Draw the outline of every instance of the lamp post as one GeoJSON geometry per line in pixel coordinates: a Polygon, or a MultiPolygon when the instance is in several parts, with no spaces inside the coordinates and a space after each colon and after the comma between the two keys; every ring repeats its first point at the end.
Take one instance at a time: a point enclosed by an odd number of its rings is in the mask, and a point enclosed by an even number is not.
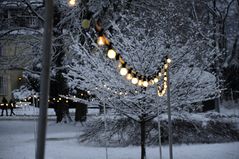
{"type": "Polygon", "coordinates": [[[47,115],[48,101],[49,89],[49,85],[50,63],[51,59],[52,41],[52,31],[53,25],[52,27],[53,21],[53,0],[46,0],[45,3],[45,10],[46,8],[45,17],[44,27],[43,44],[43,50],[42,65],[43,67],[41,72],[40,93],[40,112],[38,122],[37,146],[36,155],[36,159],[44,159],[45,151],[45,141],[46,135],[47,115]]]}
{"type": "Polygon", "coordinates": [[[173,155],[172,140],[172,129],[171,114],[171,110],[170,95],[170,80],[169,69],[167,69],[167,77],[168,75],[167,84],[167,89],[168,87],[167,92],[167,98],[168,114],[168,132],[169,148],[169,159],[173,159],[173,155]]]}

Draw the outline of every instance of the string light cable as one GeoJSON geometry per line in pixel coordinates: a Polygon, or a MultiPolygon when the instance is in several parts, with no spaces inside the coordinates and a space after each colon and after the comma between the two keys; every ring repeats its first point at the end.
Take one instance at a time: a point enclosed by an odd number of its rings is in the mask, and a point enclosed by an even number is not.
{"type": "Polygon", "coordinates": [[[118,66],[119,74],[124,77],[127,80],[133,84],[137,86],[146,88],[153,85],[157,85],[157,92],[158,96],[163,96],[166,94],[167,90],[167,83],[168,77],[167,73],[170,65],[173,61],[167,55],[164,59],[164,63],[158,72],[153,75],[149,76],[142,75],[138,72],[134,70],[127,63],[123,58],[113,47],[111,42],[110,41],[103,32],[103,28],[98,26],[99,24],[96,23],[96,31],[98,32],[98,36],[96,42],[99,46],[104,46],[108,47],[106,55],[109,59],[118,61],[118,66]],[[161,82],[161,87],[160,85],[161,82]]]}

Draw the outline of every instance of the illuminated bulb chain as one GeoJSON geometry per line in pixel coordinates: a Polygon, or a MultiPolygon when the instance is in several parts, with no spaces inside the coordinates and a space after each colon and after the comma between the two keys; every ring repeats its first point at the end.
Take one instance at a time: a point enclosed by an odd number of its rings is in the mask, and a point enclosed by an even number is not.
{"type": "MultiPolygon", "coordinates": [[[[96,32],[97,30],[100,34],[100,35],[97,40],[97,44],[100,46],[108,46],[107,56],[111,59],[119,60],[118,69],[119,67],[119,73],[132,83],[132,84],[147,88],[149,86],[151,86],[158,83],[162,78],[161,79],[162,73],[160,72],[164,71],[163,85],[161,89],[158,85],[158,94],[159,96],[163,96],[165,93],[167,89],[167,74],[164,73],[166,73],[170,63],[173,61],[169,58],[166,59],[162,69],[161,70],[156,76],[151,77],[147,77],[140,75],[136,72],[131,70],[126,64],[126,63],[118,53],[113,49],[109,40],[103,35],[103,31],[101,27],[97,23],[96,25],[96,32]]],[[[90,25],[90,21],[85,19],[82,23],[83,28],[89,28],[90,25]]],[[[68,0],[68,5],[72,7],[76,5],[76,0],[68,0]]],[[[57,101],[59,102],[61,99],[60,97],[57,101]]],[[[53,98],[53,100],[57,100],[55,99],[53,98]]]]}
{"type": "MultiPolygon", "coordinates": [[[[129,92],[125,91],[126,92],[122,91],[117,91],[109,87],[105,84],[104,83],[103,87],[100,88],[105,89],[106,89],[106,90],[118,95],[123,96],[121,95],[125,95],[125,96],[129,94],[129,92]]],[[[97,87],[95,87],[95,90],[99,90],[99,88],[97,87]]],[[[137,93],[136,94],[140,92],[136,91],[133,93],[137,93]]]]}
{"type": "Polygon", "coordinates": [[[156,74],[156,76],[149,77],[143,76],[138,73],[130,68],[123,59],[120,54],[117,53],[112,47],[112,45],[108,39],[102,34],[102,30],[97,30],[100,34],[100,35],[97,40],[97,44],[100,46],[108,46],[107,57],[111,59],[119,60],[118,66],[120,75],[125,76],[125,78],[133,84],[138,86],[148,88],[146,87],[151,86],[158,83],[161,80],[163,80],[163,83],[162,90],[159,86],[158,90],[158,94],[159,96],[163,96],[166,92],[167,88],[167,74],[166,74],[168,67],[169,69],[169,64],[173,61],[169,58],[166,58],[160,72],[156,74]],[[162,79],[162,72],[163,74],[164,75],[162,79]]]}
{"type": "Polygon", "coordinates": [[[158,87],[158,91],[157,91],[159,96],[164,96],[167,90],[167,81],[168,79],[167,74],[167,70],[163,70],[166,72],[164,72],[164,76],[163,80],[164,78],[163,83],[162,89],[159,85],[158,87]]]}
{"type": "MultiPolygon", "coordinates": [[[[69,97],[63,97],[65,98],[58,97],[60,98],[50,98],[49,97],[48,102],[61,102],[59,101],[64,102],[64,100],[67,104],[69,101],[69,97]]],[[[38,97],[34,95],[33,97],[31,97],[31,96],[21,100],[21,101],[18,102],[22,105],[21,103],[24,102],[26,102],[32,99],[31,98],[33,98],[37,100],[38,101],[40,101],[39,97],[38,97]]],[[[80,96],[83,97],[87,94],[85,94],[81,93],[80,96]]],[[[89,96],[91,92],[89,91],[87,91],[87,93],[89,96]]],[[[73,98],[76,98],[76,96],[73,96],[73,98]]]]}

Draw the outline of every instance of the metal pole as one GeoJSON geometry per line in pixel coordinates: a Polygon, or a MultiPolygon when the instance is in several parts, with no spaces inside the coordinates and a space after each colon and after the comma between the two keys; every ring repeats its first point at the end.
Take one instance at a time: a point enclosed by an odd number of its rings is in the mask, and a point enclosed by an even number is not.
{"type": "Polygon", "coordinates": [[[50,84],[49,80],[50,64],[51,60],[52,40],[52,34],[53,14],[53,0],[45,0],[45,11],[46,9],[45,16],[44,28],[43,41],[43,46],[42,67],[41,75],[40,90],[40,112],[38,122],[37,146],[36,157],[36,159],[44,159],[45,149],[46,128],[47,122],[47,111],[48,105],[49,85],[50,84]]]}
{"type": "MultiPolygon", "coordinates": [[[[159,155],[160,159],[162,159],[162,149],[161,136],[161,131],[160,126],[161,128],[160,124],[160,120],[159,113],[160,115],[159,107],[158,105],[158,115],[157,113],[158,117],[158,130],[159,144],[159,155]]],[[[158,97],[157,96],[157,98],[158,98],[158,97]]]]}
{"type": "Polygon", "coordinates": [[[106,114],[106,107],[104,102],[104,109],[103,107],[104,111],[104,125],[105,129],[104,127],[105,142],[105,147],[106,159],[108,159],[108,146],[107,133],[107,127],[106,114]]]}
{"type": "MultiPolygon", "coordinates": [[[[35,118],[36,118],[36,111],[35,102],[34,93],[33,93],[32,97],[32,101],[33,105],[32,103],[33,106],[35,118]]],[[[36,124],[37,126],[36,122],[36,119],[34,119],[34,138],[35,144],[36,142],[36,129],[37,131],[36,124]]],[[[36,144],[34,146],[35,146],[35,154],[36,152],[36,144]]]]}
{"type": "Polygon", "coordinates": [[[169,145],[169,158],[172,159],[173,159],[173,155],[172,140],[172,127],[171,116],[171,112],[170,97],[170,80],[169,69],[167,69],[167,77],[168,75],[167,82],[167,89],[168,87],[167,92],[167,97],[168,113],[168,131],[169,137],[168,135],[169,145]]]}

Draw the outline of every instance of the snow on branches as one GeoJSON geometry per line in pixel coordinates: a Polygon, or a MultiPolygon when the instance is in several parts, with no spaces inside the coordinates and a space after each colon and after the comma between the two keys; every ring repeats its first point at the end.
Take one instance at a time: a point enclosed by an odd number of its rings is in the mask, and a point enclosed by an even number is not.
{"type": "MultiPolygon", "coordinates": [[[[144,10],[137,6],[137,2],[131,2],[134,3],[132,8],[113,12],[112,18],[116,15],[120,15],[120,21],[116,21],[108,19],[101,19],[104,23],[108,22],[110,28],[105,33],[118,53],[120,53],[129,66],[141,73],[147,76],[156,73],[161,64],[162,58],[169,54],[173,61],[173,65],[170,69],[171,80],[172,102],[173,108],[189,103],[193,103],[215,98],[217,94],[216,78],[212,73],[208,72],[210,64],[213,63],[215,52],[203,38],[195,35],[195,31],[193,27],[190,23],[192,19],[181,15],[173,15],[181,18],[174,22],[182,21],[184,26],[189,28],[186,32],[183,30],[178,30],[179,33],[172,37],[168,35],[168,29],[176,30],[177,28],[164,28],[174,21],[170,17],[170,16],[157,12],[156,9],[167,10],[161,6],[155,7],[151,10],[144,10]],[[186,41],[181,41],[183,34],[188,36],[186,41]],[[167,45],[171,46],[166,48],[167,45]]],[[[71,33],[72,44],[69,48],[69,52],[71,53],[72,59],[69,63],[69,70],[65,77],[68,78],[69,85],[73,90],[76,89],[88,90],[96,97],[92,103],[104,104],[125,115],[135,120],[139,120],[145,114],[149,120],[156,116],[156,112],[158,105],[164,111],[166,108],[166,101],[165,97],[159,98],[156,93],[156,88],[152,87],[146,89],[133,85],[122,76],[120,76],[117,64],[106,57],[106,48],[97,46],[96,42],[96,36],[93,29],[88,32],[83,32],[84,37],[88,39],[83,42],[79,42],[82,35],[71,33]]],[[[153,7],[153,2],[149,2],[144,5],[153,7]]],[[[173,25],[170,27],[175,27],[178,25],[173,25]]]]}

